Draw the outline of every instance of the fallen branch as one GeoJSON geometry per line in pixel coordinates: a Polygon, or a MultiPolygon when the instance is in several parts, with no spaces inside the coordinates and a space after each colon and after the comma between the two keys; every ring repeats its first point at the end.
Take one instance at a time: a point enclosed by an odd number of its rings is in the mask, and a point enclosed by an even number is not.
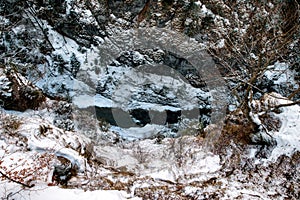
{"type": "Polygon", "coordinates": [[[8,180],[21,185],[24,187],[29,188],[31,188],[35,186],[34,184],[29,185],[21,182],[17,180],[15,180],[8,176],[4,173],[1,171],[0,170],[0,174],[5,178],[8,179],[8,180]]]}
{"type": "Polygon", "coordinates": [[[282,104],[275,106],[275,110],[276,109],[283,107],[286,107],[294,105],[300,104],[300,100],[298,101],[297,101],[285,104],[282,104]]]}

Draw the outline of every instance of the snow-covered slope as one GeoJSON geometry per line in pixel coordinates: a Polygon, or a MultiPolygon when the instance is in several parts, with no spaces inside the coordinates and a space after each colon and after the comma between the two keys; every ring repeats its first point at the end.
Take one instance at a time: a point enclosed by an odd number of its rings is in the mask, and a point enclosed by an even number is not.
{"type": "MultiPolygon", "coordinates": [[[[299,151],[300,143],[299,138],[300,108],[298,105],[280,108],[281,112],[274,115],[280,125],[278,130],[268,132],[275,140],[276,144],[267,157],[256,157],[262,150],[260,146],[247,147],[244,150],[233,144],[227,147],[227,154],[217,155],[204,148],[205,138],[186,135],[179,138],[148,139],[139,141],[123,142],[114,144],[109,142],[98,144],[85,137],[84,135],[59,129],[51,123],[53,115],[48,115],[46,110],[19,112],[1,111],[1,172],[7,175],[13,180],[29,186],[36,185],[29,189],[18,189],[19,184],[13,183],[4,177],[1,182],[2,190],[2,195],[12,195],[16,198],[29,195],[31,199],[43,198],[52,193],[59,199],[63,198],[59,195],[67,195],[64,199],[74,197],[83,199],[89,197],[97,199],[108,197],[114,199],[120,199],[133,198],[137,196],[153,198],[167,197],[186,198],[196,197],[200,199],[210,198],[212,194],[221,199],[236,198],[250,199],[257,198],[269,199],[280,196],[281,191],[288,195],[294,195],[299,186],[297,182],[299,162],[299,151]],[[66,170],[72,165],[71,175],[68,179],[68,187],[77,189],[71,189],[67,190],[52,186],[57,182],[63,184],[64,177],[69,175],[58,173],[61,166],[66,170]],[[294,174],[294,178],[290,179],[290,183],[295,185],[293,189],[280,186],[287,178],[287,174],[294,174]],[[91,190],[108,189],[122,191],[83,191],[79,189],[91,190]],[[293,193],[286,193],[290,189],[293,193]],[[259,185],[264,184],[265,188],[259,185]],[[277,174],[277,178],[272,177],[277,174]],[[265,182],[266,178],[270,182],[265,182]]],[[[258,115],[267,107],[281,104],[292,103],[274,92],[255,104],[260,107],[261,111],[258,115]]]]}
{"type": "Polygon", "coordinates": [[[77,0],[47,1],[37,1],[1,0],[0,6],[0,199],[252,199],[300,199],[300,152],[299,61],[299,3],[295,1],[270,1],[266,4],[262,2],[210,0],[192,1],[187,0],[167,1],[132,0],[128,1],[81,1],[77,0]]]}

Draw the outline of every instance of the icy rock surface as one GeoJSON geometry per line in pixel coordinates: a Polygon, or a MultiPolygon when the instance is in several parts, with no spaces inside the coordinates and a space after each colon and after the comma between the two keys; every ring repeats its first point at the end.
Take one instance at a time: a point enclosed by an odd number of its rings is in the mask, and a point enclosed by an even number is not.
{"type": "MultiPolygon", "coordinates": [[[[290,68],[290,66],[286,63],[280,63],[278,62],[273,65],[268,66],[267,70],[266,71],[263,76],[262,80],[257,84],[259,88],[263,88],[263,92],[275,92],[280,94],[284,96],[288,96],[290,95],[296,90],[300,87],[298,82],[297,81],[296,76],[296,72],[290,68]]],[[[256,97],[260,97],[262,95],[260,90],[255,95],[256,97]]],[[[300,99],[299,95],[295,95],[294,99],[300,99]]]]}
{"type": "MultiPolygon", "coordinates": [[[[197,87],[191,84],[193,73],[188,74],[188,70],[186,66],[180,66],[179,59],[173,56],[173,61],[165,56],[160,59],[162,63],[168,63],[170,67],[162,67],[155,65],[154,61],[149,57],[155,57],[155,54],[143,55],[138,52],[124,52],[116,61],[113,66],[108,66],[105,73],[101,77],[96,90],[101,98],[106,98],[114,102],[113,107],[109,107],[109,104],[97,105],[98,117],[106,118],[112,125],[127,126],[126,128],[133,126],[144,126],[151,123],[160,125],[180,123],[180,120],[185,118],[196,121],[199,120],[205,125],[209,124],[210,110],[210,93],[206,91],[205,84],[197,87]],[[121,110],[129,112],[133,121],[127,124],[121,121],[115,121],[118,113],[112,114],[108,119],[108,115],[100,115],[104,113],[104,108],[118,108],[121,110]],[[168,75],[173,72],[177,76],[168,75]],[[173,70],[177,67],[177,71],[173,70]]],[[[164,53],[161,49],[159,53],[164,53]]],[[[195,72],[194,76],[199,75],[195,72]]]]}

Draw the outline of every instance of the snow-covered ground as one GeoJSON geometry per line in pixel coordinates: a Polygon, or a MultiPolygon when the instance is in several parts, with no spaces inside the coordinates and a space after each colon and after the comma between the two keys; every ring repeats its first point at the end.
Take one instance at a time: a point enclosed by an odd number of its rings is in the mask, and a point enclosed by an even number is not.
{"type": "Polygon", "coordinates": [[[127,199],[136,200],[142,199],[143,198],[134,197],[132,198],[126,191],[108,190],[86,191],[79,189],[67,189],[61,188],[56,186],[50,187],[46,185],[40,185],[28,190],[24,190],[16,184],[1,182],[0,185],[0,193],[2,198],[8,197],[8,199],[13,198],[13,199],[36,200],[42,200],[40,199],[49,200],[75,200],[73,199],[80,200],[104,200],[102,199],[111,200],[123,200],[127,199]]]}
{"type": "MultiPolygon", "coordinates": [[[[185,136],[178,138],[150,139],[118,143],[114,145],[108,143],[99,145],[83,135],[74,132],[64,131],[52,125],[50,116],[44,118],[46,110],[19,112],[14,112],[2,110],[1,115],[2,120],[1,127],[1,172],[7,174],[13,179],[28,185],[36,184],[31,189],[21,188],[19,184],[13,183],[4,178],[1,182],[1,196],[12,196],[17,199],[39,199],[43,198],[68,199],[99,199],[103,198],[110,199],[140,199],[136,196],[143,196],[142,188],[151,188],[159,194],[159,187],[165,187],[171,196],[173,184],[182,187],[182,196],[197,196],[201,199],[205,197],[204,193],[219,193],[221,199],[242,197],[246,199],[259,198],[267,199],[277,193],[273,191],[268,193],[254,184],[260,184],[260,177],[250,186],[240,181],[238,177],[249,176],[241,171],[236,171],[230,176],[224,176],[224,170],[230,170],[225,167],[221,157],[209,151],[203,147],[206,138],[190,136],[185,136]],[[69,190],[54,186],[53,178],[54,168],[61,163],[61,157],[67,159],[72,165],[77,166],[77,174],[69,180],[69,190]],[[9,126],[12,122],[21,124],[15,127],[9,126]],[[199,191],[205,192],[200,196],[199,191]],[[108,182],[110,186],[105,186],[108,182]],[[86,154],[89,150],[90,155],[86,154]]],[[[300,151],[299,129],[300,119],[300,109],[298,105],[279,108],[281,112],[275,115],[279,120],[281,125],[278,131],[269,131],[270,135],[275,139],[277,144],[269,156],[265,158],[247,157],[253,160],[251,165],[259,167],[263,164],[266,170],[277,162],[278,158],[283,155],[292,157],[295,153],[300,151]]],[[[265,96],[262,101],[252,104],[261,107],[261,111],[269,106],[290,103],[292,102],[275,93],[265,96]]],[[[253,148],[248,152],[258,151],[259,147],[253,148]]],[[[248,151],[236,153],[246,155],[248,151]]],[[[269,177],[265,173],[264,178],[269,177]]],[[[272,184],[272,188],[277,187],[272,184]]]]}
{"type": "Polygon", "coordinates": [[[253,102],[253,106],[258,109],[258,113],[255,115],[256,123],[261,126],[261,131],[266,131],[269,136],[273,137],[276,142],[276,147],[272,151],[271,155],[267,158],[261,160],[265,162],[270,161],[275,162],[279,156],[284,155],[290,156],[297,151],[300,151],[300,131],[299,133],[300,127],[300,107],[297,105],[284,106],[279,109],[279,113],[276,113],[276,111],[270,111],[270,109],[274,108],[281,105],[287,105],[293,103],[293,102],[282,96],[276,93],[272,93],[264,95],[263,100],[253,102]],[[271,123],[274,127],[279,126],[278,130],[267,130],[266,125],[259,119],[264,113],[269,112],[274,113],[273,120],[270,117],[271,123]]]}

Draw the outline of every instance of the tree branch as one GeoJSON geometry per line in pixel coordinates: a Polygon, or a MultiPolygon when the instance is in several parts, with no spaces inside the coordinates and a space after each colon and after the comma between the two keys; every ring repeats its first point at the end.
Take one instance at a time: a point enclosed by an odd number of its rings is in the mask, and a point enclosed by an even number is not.
{"type": "Polygon", "coordinates": [[[294,105],[300,104],[300,100],[298,101],[297,101],[285,104],[282,104],[275,106],[275,110],[276,109],[283,107],[286,107],[294,105]]]}
{"type": "Polygon", "coordinates": [[[0,170],[0,173],[4,178],[8,179],[8,180],[21,185],[27,188],[31,188],[35,186],[34,184],[29,185],[21,182],[17,180],[15,180],[11,178],[1,171],[0,170]]]}

